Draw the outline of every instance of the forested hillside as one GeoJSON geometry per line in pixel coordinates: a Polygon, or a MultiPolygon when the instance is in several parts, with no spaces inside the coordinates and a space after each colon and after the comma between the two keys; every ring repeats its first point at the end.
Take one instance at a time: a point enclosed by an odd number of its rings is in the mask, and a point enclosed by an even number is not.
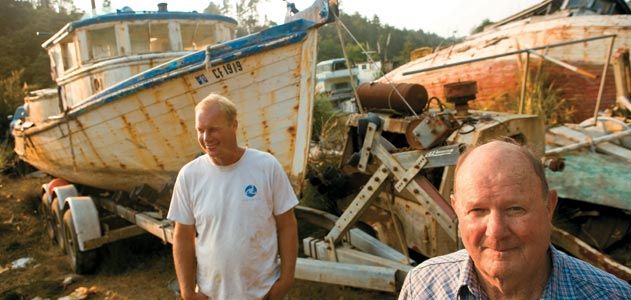
{"type": "MultiPolygon", "coordinates": [[[[348,15],[341,11],[340,18],[349,30],[368,52],[374,51],[373,55],[378,57],[372,57],[384,61],[392,61],[395,66],[409,61],[409,54],[411,50],[421,47],[435,47],[446,44],[447,40],[433,33],[427,33],[422,30],[406,30],[398,29],[386,24],[382,24],[377,15],[370,18],[358,14],[348,15]]],[[[320,36],[318,57],[319,61],[343,56],[337,32],[334,24],[329,24],[320,31],[320,36]]],[[[355,62],[362,62],[366,60],[360,49],[350,37],[343,31],[344,40],[346,49],[351,60],[355,62]]]]}
{"type": "Polygon", "coordinates": [[[15,108],[23,102],[25,87],[30,90],[52,86],[52,82],[50,78],[48,57],[41,45],[50,35],[58,30],[68,22],[79,18],[81,14],[63,11],[59,12],[53,9],[50,1],[39,1],[35,4],[29,1],[1,0],[0,5],[0,127],[2,136],[8,123],[6,115],[11,114],[15,108]],[[37,36],[37,32],[43,33],[37,36]]]}

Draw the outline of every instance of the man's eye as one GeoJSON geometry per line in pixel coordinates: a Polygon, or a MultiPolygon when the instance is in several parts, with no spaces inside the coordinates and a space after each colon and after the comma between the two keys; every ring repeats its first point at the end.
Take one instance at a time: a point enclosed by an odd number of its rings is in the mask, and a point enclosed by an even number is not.
{"type": "Polygon", "coordinates": [[[481,208],[474,208],[469,210],[469,214],[476,215],[480,215],[484,214],[486,210],[481,208]]]}
{"type": "Polygon", "coordinates": [[[524,213],[525,213],[525,209],[521,207],[511,207],[508,209],[508,213],[514,215],[520,215],[524,213]]]}

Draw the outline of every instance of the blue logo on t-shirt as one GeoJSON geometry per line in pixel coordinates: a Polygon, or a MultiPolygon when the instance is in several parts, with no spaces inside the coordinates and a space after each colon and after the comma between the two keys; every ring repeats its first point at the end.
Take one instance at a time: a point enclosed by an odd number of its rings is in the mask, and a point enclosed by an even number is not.
{"type": "Polygon", "coordinates": [[[245,189],[245,195],[251,198],[255,196],[257,192],[257,190],[256,186],[252,185],[248,185],[245,189]]]}

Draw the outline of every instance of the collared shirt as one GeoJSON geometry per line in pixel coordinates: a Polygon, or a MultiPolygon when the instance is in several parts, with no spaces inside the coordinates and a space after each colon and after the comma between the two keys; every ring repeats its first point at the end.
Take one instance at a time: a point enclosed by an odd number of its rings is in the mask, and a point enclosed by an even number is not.
{"type": "MultiPolygon", "coordinates": [[[[488,299],[478,280],[472,259],[464,249],[450,254],[429,259],[409,272],[404,282],[403,287],[399,296],[399,300],[417,299],[488,299]]],[[[567,255],[550,246],[550,252],[552,259],[552,271],[540,299],[631,299],[631,285],[582,261],[567,255]]]]}

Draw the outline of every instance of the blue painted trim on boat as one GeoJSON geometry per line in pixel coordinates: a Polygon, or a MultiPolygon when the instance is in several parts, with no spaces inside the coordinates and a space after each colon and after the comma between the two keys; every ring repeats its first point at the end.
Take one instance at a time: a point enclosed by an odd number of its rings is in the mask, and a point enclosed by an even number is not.
{"type": "Polygon", "coordinates": [[[95,24],[120,21],[152,20],[175,20],[179,19],[190,20],[214,20],[232,23],[236,25],[239,23],[234,19],[226,16],[193,12],[118,12],[120,13],[107,14],[71,22],[68,31],[72,31],[78,28],[95,24]]]}
{"type": "MultiPolygon", "coordinates": [[[[125,96],[139,92],[164,82],[196,71],[205,67],[206,51],[202,50],[173,60],[134,76],[90,97],[82,104],[72,109],[68,114],[72,117],[76,117],[92,109],[117,100],[125,96]]],[[[285,24],[270,28],[264,31],[220,44],[211,47],[211,65],[218,65],[290,44],[302,41],[306,36],[308,30],[317,24],[314,22],[301,19],[285,24]]]]}

